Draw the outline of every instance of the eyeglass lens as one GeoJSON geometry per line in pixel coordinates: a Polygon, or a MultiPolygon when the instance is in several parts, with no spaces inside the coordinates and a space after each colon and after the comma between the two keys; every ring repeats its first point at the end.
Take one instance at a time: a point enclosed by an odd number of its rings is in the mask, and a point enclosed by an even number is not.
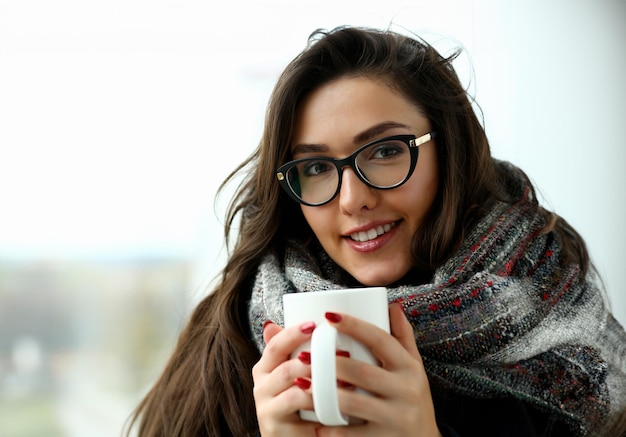
{"type": "MultiPolygon", "coordinates": [[[[390,188],[403,182],[407,177],[411,167],[411,155],[409,147],[406,143],[400,140],[390,140],[380,143],[376,143],[361,150],[355,157],[355,169],[360,177],[376,188],[390,188]]],[[[306,203],[313,204],[324,203],[334,196],[338,189],[341,171],[331,158],[312,158],[300,162],[289,169],[286,175],[289,185],[295,194],[306,203]]]]}

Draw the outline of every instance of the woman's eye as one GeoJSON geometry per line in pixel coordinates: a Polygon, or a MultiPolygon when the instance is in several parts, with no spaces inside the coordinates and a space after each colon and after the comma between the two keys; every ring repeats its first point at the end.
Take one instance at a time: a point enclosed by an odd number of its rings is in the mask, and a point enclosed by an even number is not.
{"type": "Polygon", "coordinates": [[[398,155],[403,153],[403,148],[393,144],[382,144],[376,146],[371,155],[369,159],[389,159],[397,156],[398,155]]]}
{"type": "Polygon", "coordinates": [[[311,177],[319,175],[332,170],[332,166],[328,162],[324,161],[310,161],[305,164],[302,170],[302,174],[307,177],[311,177]]]}

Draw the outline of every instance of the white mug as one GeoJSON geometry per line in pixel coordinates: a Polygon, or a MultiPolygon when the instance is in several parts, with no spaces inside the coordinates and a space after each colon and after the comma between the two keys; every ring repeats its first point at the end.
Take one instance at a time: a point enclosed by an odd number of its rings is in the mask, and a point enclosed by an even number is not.
{"type": "Polygon", "coordinates": [[[352,359],[360,360],[378,366],[378,361],[365,346],[346,335],[340,333],[325,320],[325,312],[344,313],[364,320],[375,325],[389,333],[389,323],[387,293],[386,287],[370,287],[312,292],[288,293],[283,296],[283,303],[285,326],[298,325],[312,320],[317,325],[310,340],[293,352],[292,357],[296,356],[302,351],[309,351],[311,355],[311,382],[314,411],[300,410],[300,417],[304,420],[314,421],[330,426],[348,425],[350,418],[340,412],[338,404],[336,369],[336,350],[340,349],[349,352],[352,359]]]}

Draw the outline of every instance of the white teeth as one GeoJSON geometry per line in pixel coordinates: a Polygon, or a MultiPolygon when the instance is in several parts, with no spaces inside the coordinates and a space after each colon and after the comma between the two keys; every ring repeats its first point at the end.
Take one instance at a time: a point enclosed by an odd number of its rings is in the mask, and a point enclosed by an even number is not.
{"type": "Polygon", "coordinates": [[[385,233],[389,231],[396,223],[392,223],[390,224],[380,225],[374,228],[372,228],[367,231],[362,231],[351,234],[351,238],[356,241],[363,242],[367,241],[372,240],[385,233]]]}

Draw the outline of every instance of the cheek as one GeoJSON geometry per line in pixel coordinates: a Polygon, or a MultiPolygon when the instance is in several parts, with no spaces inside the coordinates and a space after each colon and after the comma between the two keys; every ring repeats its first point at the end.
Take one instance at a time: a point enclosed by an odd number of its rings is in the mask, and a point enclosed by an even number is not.
{"type": "Polygon", "coordinates": [[[329,231],[329,228],[332,221],[332,214],[329,213],[325,207],[315,207],[301,206],[302,212],[307,222],[318,239],[322,240],[329,231]]]}
{"type": "Polygon", "coordinates": [[[425,208],[424,215],[429,210],[433,203],[439,188],[439,174],[436,155],[433,151],[426,159],[426,165],[420,169],[421,172],[416,182],[417,186],[414,192],[416,193],[420,193],[421,201],[425,208]]]}
{"type": "Polygon", "coordinates": [[[426,180],[422,179],[417,181],[413,184],[404,187],[406,195],[398,199],[396,203],[401,209],[403,204],[413,231],[416,231],[432,207],[438,190],[438,181],[436,175],[426,180]]]}

